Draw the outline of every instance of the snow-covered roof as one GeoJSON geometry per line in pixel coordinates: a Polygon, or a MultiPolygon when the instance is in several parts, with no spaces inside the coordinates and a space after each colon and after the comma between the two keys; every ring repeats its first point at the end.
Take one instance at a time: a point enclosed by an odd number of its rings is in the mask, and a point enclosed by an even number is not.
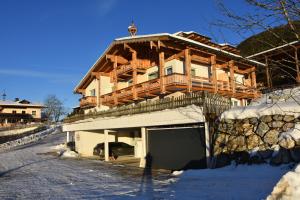
{"type": "Polygon", "coordinates": [[[299,41],[295,41],[288,43],[277,47],[266,50],[252,55],[245,57],[249,59],[257,56],[265,54],[269,52],[271,52],[275,50],[276,50],[289,46],[299,43],[299,41]]]}
{"type": "Polygon", "coordinates": [[[45,107],[41,104],[37,103],[31,103],[27,104],[25,103],[21,103],[21,101],[16,101],[4,100],[6,101],[0,100],[0,106],[9,106],[24,107],[45,107]]]}
{"type": "Polygon", "coordinates": [[[77,85],[74,90],[75,93],[80,86],[83,82],[93,70],[98,62],[105,56],[107,52],[109,52],[112,47],[116,44],[131,41],[129,40],[140,39],[151,39],[154,37],[169,37],[175,39],[195,45],[199,47],[201,47],[220,53],[233,57],[237,59],[241,59],[249,62],[256,65],[266,66],[263,63],[243,57],[240,55],[215,47],[206,44],[190,39],[180,36],[180,33],[187,33],[185,34],[193,33],[197,33],[193,31],[188,32],[184,32],[180,31],[173,34],[167,33],[148,34],[144,35],[127,36],[127,37],[116,38],[104,52],[93,65],[77,85]]]}

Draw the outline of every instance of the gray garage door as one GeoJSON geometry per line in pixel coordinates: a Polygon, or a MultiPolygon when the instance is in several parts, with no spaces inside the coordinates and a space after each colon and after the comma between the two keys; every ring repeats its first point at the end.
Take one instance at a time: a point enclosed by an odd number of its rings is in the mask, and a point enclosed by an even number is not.
{"type": "Polygon", "coordinates": [[[147,160],[151,162],[151,166],[154,168],[165,169],[177,170],[182,169],[187,169],[206,168],[206,160],[205,137],[205,132],[204,127],[178,127],[176,128],[164,128],[148,129],[148,155],[147,160]]]}

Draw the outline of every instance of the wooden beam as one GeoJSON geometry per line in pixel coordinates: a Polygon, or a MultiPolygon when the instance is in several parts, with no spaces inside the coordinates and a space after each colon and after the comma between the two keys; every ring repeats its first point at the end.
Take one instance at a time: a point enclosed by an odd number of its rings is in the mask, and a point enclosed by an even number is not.
{"type": "Polygon", "coordinates": [[[132,47],[125,43],[122,45],[124,45],[124,49],[128,49],[131,53],[135,51],[132,47]]]}
{"type": "Polygon", "coordinates": [[[296,72],[297,72],[296,79],[297,83],[300,83],[300,75],[299,66],[298,53],[298,49],[296,46],[295,51],[295,58],[294,56],[295,60],[296,72]]]}
{"type": "Polygon", "coordinates": [[[217,79],[216,64],[216,55],[212,55],[210,59],[211,66],[212,72],[212,81],[214,93],[217,93],[218,87],[217,83],[217,79]]]}
{"type": "Polygon", "coordinates": [[[78,89],[77,92],[83,94],[81,95],[85,95],[85,89],[78,89]]]}
{"type": "Polygon", "coordinates": [[[257,87],[256,82],[256,75],[255,71],[252,71],[251,74],[251,85],[254,89],[255,88],[257,87]]]}
{"type": "Polygon", "coordinates": [[[114,104],[116,105],[118,104],[118,100],[117,97],[116,92],[118,89],[118,85],[117,80],[118,82],[117,73],[117,56],[115,56],[113,64],[113,79],[114,87],[113,92],[114,100],[114,104]]]}
{"type": "Polygon", "coordinates": [[[159,54],[159,70],[160,86],[160,91],[163,95],[164,94],[166,90],[165,89],[165,83],[164,79],[165,81],[164,77],[165,73],[164,74],[165,69],[164,71],[165,62],[164,58],[165,56],[163,51],[160,51],[159,54]]]}
{"type": "Polygon", "coordinates": [[[190,49],[186,49],[184,50],[185,64],[184,62],[185,66],[184,64],[185,68],[185,74],[187,78],[187,91],[190,93],[192,90],[191,72],[191,58],[190,49]]]}
{"type": "Polygon", "coordinates": [[[269,57],[265,56],[265,67],[266,75],[267,83],[267,87],[270,88],[272,87],[272,82],[270,78],[269,63],[268,58],[269,57]]]}
{"type": "Polygon", "coordinates": [[[234,95],[236,91],[235,87],[235,83],[234,70],[234,61],[232,60],[230,61],[229,62],[230,76],[230,81],[231,89],[233,93],[234,95]]]}
{"type": "Polygon", "coordinates": [[[111,55],[107,54],[106,57],[107,60],[111,60],[111,62],[114,62],[114,59],[117,58],[117,62],[120,64],[127,64],[129,61],[125,58],[121,56],[117,55],[119,56],[113,55],[111,55]]]}

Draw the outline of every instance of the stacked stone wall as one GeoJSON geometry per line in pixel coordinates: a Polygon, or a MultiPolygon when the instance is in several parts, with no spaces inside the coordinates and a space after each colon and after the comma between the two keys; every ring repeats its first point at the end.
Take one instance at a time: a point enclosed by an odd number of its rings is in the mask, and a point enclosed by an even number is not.
{"type": "Polygon", "coordinates": [[[268,162],[275,165],[292,162],[300,162],[300,137],[291,137],[288,133],[293,132],[295,128],[300,125],[300,118],[296,118],[292,115],[266,115],[259,118],[231,119],[222,119],[216,126],[216,131],[213,140],[213,154],[216,159],[217,164],[222,166],[227,164],[233,159],[239,162],[250,163],[257,163],[268,162]]]}

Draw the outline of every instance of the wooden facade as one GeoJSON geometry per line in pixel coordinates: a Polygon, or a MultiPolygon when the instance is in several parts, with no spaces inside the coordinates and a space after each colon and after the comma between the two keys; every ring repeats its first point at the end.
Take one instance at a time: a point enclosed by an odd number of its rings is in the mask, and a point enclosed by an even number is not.
{"type": "Polygon", "coordinates": [[[221,45],[211,42],[210,39],[194,32],[181,32],[174,34],[164,34],[137,36],[116,39],[92,67],[75,89],[75,92],[84,95],[80,102],[80,108],[91,108],[103,106],[107,106],[111,107],[144,101],[149,99],[160,98],[177,92],[184,93],[189,93],[199,91],[207,91],[211,93],[217,93],[223,96],[240,100],[252,99],[257,97],[255,69],[260,63],[242,58],[234,47],[227,45],[221,45]]]}

